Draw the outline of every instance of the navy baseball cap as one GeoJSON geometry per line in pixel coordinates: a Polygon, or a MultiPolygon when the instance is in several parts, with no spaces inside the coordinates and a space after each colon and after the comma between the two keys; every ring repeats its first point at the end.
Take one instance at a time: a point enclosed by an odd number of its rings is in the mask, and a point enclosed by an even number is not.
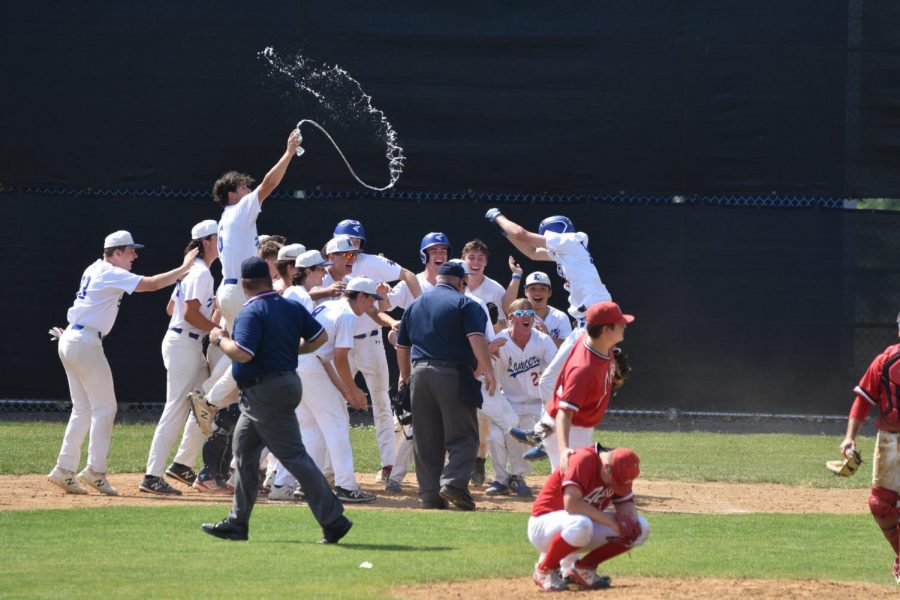
{"type": "Polygon", "coordinates": [[[448,261],[440,265],[438,271],[438,275],[444,275],[462,278],[466,277],[466,272],[464,266],[457,262],[448,261]]]}
{"type": "Polygon", "coordinates": [[[251,257],[244,260],[241,264],[241,277],[244,279],[262,279],[270,277],[269,266],[264,260],[258,257],[251,257]]]}

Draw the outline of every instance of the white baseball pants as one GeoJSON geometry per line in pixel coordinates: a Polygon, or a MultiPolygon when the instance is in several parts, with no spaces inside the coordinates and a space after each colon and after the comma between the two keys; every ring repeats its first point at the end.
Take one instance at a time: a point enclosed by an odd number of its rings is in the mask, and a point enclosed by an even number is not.
{"type": "MultiPolygon", "coordinates": [[[[576,450],[587,446],[593,443],[593,434],[595,429],[592,427],[584,427],[572,425],[570,429],[569,436],[569,448],[576,450]]],[[[557,432],[554,430],[551,434],[544,438],[544,446],[551,464],[551,471],[556,469],[559,465],[560,457],[558,443],[557,432]]]]}
{"type": "Polygon", "coordinates": [[[89,431],[88,465],[97,473],[106,473],[107,461],[117,407],[112,376],[97,330],[87,328],[77,331],[68,328],[59,339],[58,353],[65,369],[71,395],[72,409],[57,462],[60,468],[73,472],[78,470],[83,442],[89,431]]]}
{"type": "Polygon", "coordinates": [[[222,283],[219,287],[216,294],[216,298],[219,309],[225,321],[225,326],[229,333],[233,332],[234,321],[247,299],[239,279],[238,284],[226,284],[222,283]]]}
{"type": "Polygon", "coordinates": [[[155,431],[149,454],[146,474],[159,477],[163,477],[169,453],[179,433],[183,429],[182,439],[174,462],[190,467],[194,466],[205,438],[199,428],[195,419],[189,418],[190,404],[186,398],[188,393],[196,389],[208,375],[208,367],[202,352],[202,340],[190,338],[186,331],[180,334],[168,329],[162,343],[162,353],[164,365],[167,371],[166,403],[155,431]]]}
{"type": "MultiPolygon", "coordinates": [[[[584,515],[568,513],[564,510],[547,513],[539,516],[530,516],[528,523],[528,539],[537,550],[544,553],[548,550],[550,543],[555,536],[560,533],[565,542],[580,549],[576,555],[571,555],[562,561],[570,563],[580,554],[588,552],[606,544],[612,538],[617,536],[612,528],[598,523],[584,515]]],[[[641,527],[641,535],[628,547],[632,548],[642,545],[649,535],[649,523],[639,515],[638,520],[641,527]]],[[[610,516],[614,516],[614,511],[606,511],[610,516]]]]}
{"type": "Polygon", "coordinates": [[[324,472],[329,458],[333,469],[336,486],[349,490],[358,489],[354,468],[352,448],[349,431],[349,415],[346,402],[338,390],[332,383],[320,362],[316,360],[303,360],[299,369],[302,385],[302,394],[298,412],[303,443],[316,465],[324,472]]]}
{"type": "Polygon", "coordinates": [[[348,353],[352,373],[359,371],[363,375],[371,399],[373,416],[382,467],[395,464],[396,454],[394,435],[394,424],[389,395],[389,373],[380,328],[375,335],[368,335],[364,338],[355,340],[354,348],[348,353]]]}
{"type": "MultiPolygon", "coordinates": [[[[528,446],[515,439],[508,433],[509,427],[503,428],[492,422],[488,443],[496,480],[506,485],[510,475],[524,476],[531,472],[531,464],[521,456],[528,450],[528,446]]],[[[515,404],[508,402],[502,394],[498,393],[495,397],[500,397],[518,419],[514,425],[529,431],[540,416],[541,408],[538,402],[530,404],[515,404]]]]}

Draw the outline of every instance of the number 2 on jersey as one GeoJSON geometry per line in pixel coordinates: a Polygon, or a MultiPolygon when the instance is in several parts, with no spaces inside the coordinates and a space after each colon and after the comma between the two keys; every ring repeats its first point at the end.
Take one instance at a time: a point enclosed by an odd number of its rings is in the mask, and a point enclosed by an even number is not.
{"type": "Polygon", "coordinates": [[[539,384],[540,375],[537,371],[533,371],[532,370],[531,375],[533,386],[537,387],[539,384]]]}

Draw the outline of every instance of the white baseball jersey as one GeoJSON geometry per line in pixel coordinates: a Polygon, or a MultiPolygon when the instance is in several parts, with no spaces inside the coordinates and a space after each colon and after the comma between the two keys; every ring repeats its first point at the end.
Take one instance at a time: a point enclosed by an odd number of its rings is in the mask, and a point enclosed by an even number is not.
{"type": "Polygon", "coordinates": [[[257,255],[258,247],[258,237],[256,223],[257,218],[261,211],[261,204],[259,200],[259,187],[243,197],[238,203],[225,207],[218,224],[218,245],[223,277],[225,279],[240,279],[241,262],[246,259],[257,255]]]}
{"type": "Polygon", "coordinates": [[[352,349],[354,345],[353,332],[357,316],[346,301],[342,299],[326,302],[318,305],[311,314],[324,328],[328,336],[328,340],[310,355],[301,355],[301,360],[309,357],[315,360],[319,359],[332,362],[334,356],[335,348],[345,348],[352,349]]]}
{"type": "Polygon", "coordinates": [[[315,307],[315,303],[312,299],[309,293],[304,286],[300,285],[287,287],[282,294],[284,298],[297,302],[306,308],[311,314],[315,307]]]}
{"type": "Polygon", "coordinates": [[[172,294],[172,299],[174,303],[173,313],[169,323],[169,328],[178,328],[188,332],[205,335],[205,332],[194,327],[185,320],[185,303],[191,300],[198,300],[200,304],[200,312],[207,320],[211,318],[214,308],[214,281],[210,270],[203,259],[196,258],[186,276],[177,282],[172,294]]]}
{"type": "Polygon", "coordinates": [[[560,340],[566,339],[572,331],[571,323],[568,316],[562,311],[551,306],[547,306],[547,314],[545,318],[536,317],[536,319],[542,322],[547,328],[550,337],[560,340]]]}
{"type": "Polygon", "coordinates": [[[485,276],[481,285],[476,288],[467,287],[467,290],[473,295],[481,299],[485,303],[492,303],[497,307],[500,321],[506,320],[503,302],[503,297],[506,291],[500,283],[486,276],[485,276]]]}
{"type": "MultiPolygon", "coordinates": [[[[401,308],[406,310],[411,303],[416,299],[412,294],[405,281],[400,281],[388,294],[387,299],[392,308],[401,308]]],[[[434,286],[427,279],[425,271],[415,274],[423,293],[434,286]]]]}
{"type": "Polygon", "coordinates": [[[566,288],[570,292],[568,313],[578,320],[584,319],[587,308],[598,302],[611,300],[611,295],[603,283],[587,249],[588,237],[586,233],[578,232],[559,233],[547,231],[543,234],[546,241],[546,248],[550,257],[556,261],[559,275],[566,280],[566,288]]]}
{"type": "MultiPolygon", "coordinates": [[[[367,277],[376,283],[396,281],[400,277],[401,269],[400,265],[382,256],[360,253],[353,267],[352,277],[367,277]]],[[[357,320],[354,335],[369,334],[373,331],[380,330],[380,326],[367,314],[362,314],[357,320]]],[[[330,282],[322,282],[326,285],[330,285],[330,282]]],[[[345,278],[345,282],[349,282],[349,278],[345,278]]]]}
{"type": "Polygon", "coordinates": [[[557,348],[550,337],[532,328],[531,337],[523,350],[511,338],[509,329],[499,333],[496,337],[506,339],[506,343],[498,349],[499,358],[494,362],[498,385],[503,391],[508,401],[513,404],[540,403],[541,397],[539,384],[540,374],[550,363],[556,355],[557,348]]]}
{"type": "Polygon", "coordinates": [[[74,303],[67,312],[68,323],[95,329],[104,337],[110,332],[117,316],[121,299],[124,293],[132,294],[143,277],[115,266],[99,258],[84,271],[74,303]]]}

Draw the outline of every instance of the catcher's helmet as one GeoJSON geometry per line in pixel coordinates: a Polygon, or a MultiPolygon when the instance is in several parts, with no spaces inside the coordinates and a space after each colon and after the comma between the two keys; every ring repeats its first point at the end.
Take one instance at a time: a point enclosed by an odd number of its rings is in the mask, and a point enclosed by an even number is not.
{"type": "Polygon", "coordinates": [[[561,215],[556,215],[543,219],[540,224],[538,232],[541,236],[547,231],[552,231],[558,233],[574,232],[575,230],[574,226],[570,219],[561,215]]]}
{"type": "Polygon", "coordinates": [[[351,237],[358,238],[361,240],[360,248],[364,248],[366,240],[366,235],[364,226],[359,221],[351,219],[345,219],[338,223],[334,229],[333,236],[344,235],[351,237]]]}
{"type": "Polygon", "coordinates": [[[450,242],[448,238],[443,232],[432,232],[425,235],[422,239],[420,246],[420,257],[423,264],[427,263],[427,255],[424,251],[431,247],[439,245],[446,245],[448,248],[448,256],[451,252],[450,242]]]}

